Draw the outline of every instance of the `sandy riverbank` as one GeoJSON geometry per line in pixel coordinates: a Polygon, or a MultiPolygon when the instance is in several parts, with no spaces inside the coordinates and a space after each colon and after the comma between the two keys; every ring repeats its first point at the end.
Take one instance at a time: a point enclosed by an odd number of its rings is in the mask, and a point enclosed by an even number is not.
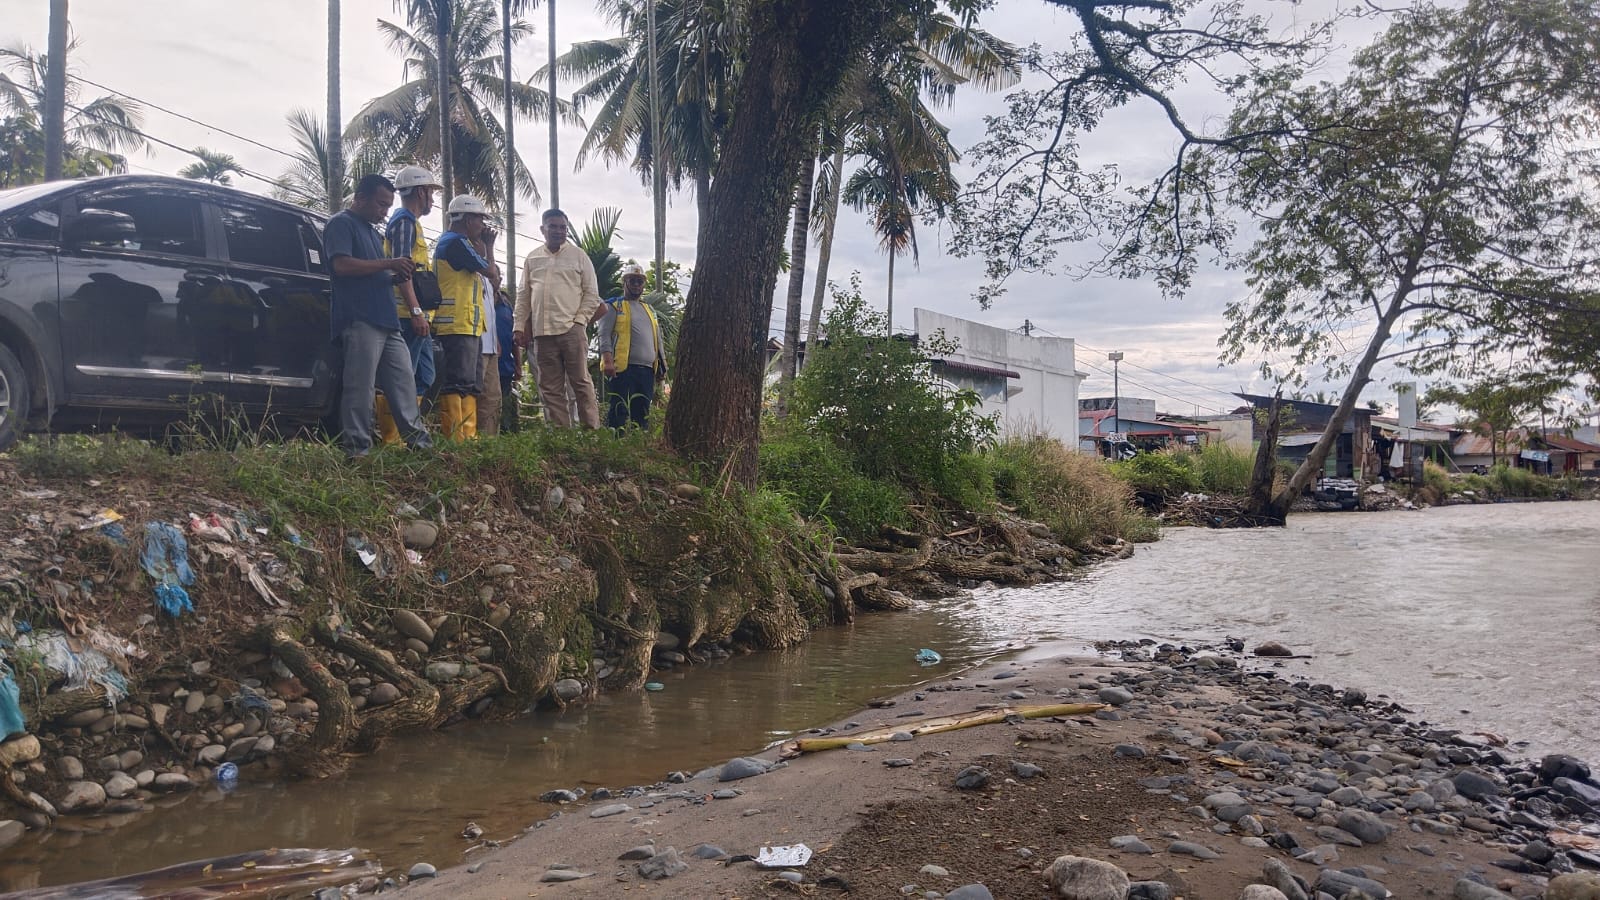
{"type": "MultiPolygon", "coordinates": [[[[966,885],[981,884],[996,898],[1051,896],[1044,872],[1059,855],[1074,855],[1110,863],[1141,886],[1139,897],[1233,898],[1272,869],[1290,898],[1296,886],[1284,872],[1342,897],[1365,876],[1395,897],[1542,897],[1548,876],[1568,868],[1600,865],[1600,859],[1562,848],[1585,840],[1548,833],[1560,823],[1577,826],[1588,784],[1546,774],[1555,787],[1480,738],[1432,729],[1378,700],[1293,681],[1296,663],[1249,660],[1247,675],[1234,660],[1156,653],[1156,663],[1078,658],[993,666],[941,681],[823,730],[846,735],[994,705],[1108,700],[1117,705],[1092,716],[991,725],[800,757],[758,776],[722,782],[720,766],[675,783],[564,804],[520,836],[488,834],[509,844],[469,854],[468,863],[407,886],[406,896],[484,898],[537,896],[742,898],[791,895],[884,897],[949,895],[966,885]],[[764,844],[804,843],[816,851],[797,884],[751,863],[698,858],[697,848],[752,855],[764,844]],[[662,865],[673,847],[688,867],[664,880],[646,880],[625,852],[653,844],[662,865]],[[988,784],[975,790],[957,789],[957,775],[973,765],[988,771],[988,784]],[[1465,877],[1487,883],[1481,889],[1458,884],[1465,877]],[[602,818],[595,812],[625,804],[627,808],[602,818]]],[[[776,748],[758,758],[776,762],[776,748]]]]}

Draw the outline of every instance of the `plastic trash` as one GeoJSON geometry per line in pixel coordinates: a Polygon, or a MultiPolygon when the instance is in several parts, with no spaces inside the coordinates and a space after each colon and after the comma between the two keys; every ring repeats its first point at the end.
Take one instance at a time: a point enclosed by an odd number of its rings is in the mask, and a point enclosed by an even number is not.
{"type": "Polygon", "coordinates": [[[359,532],[353,532],[346,536],[346,546],[371,573],[378,577],[386,577],[389,573],[381,552],[359,532]]]}
{"type": "Polygon", "coordinates": [[[120,523],[116,522],[112,522],[102,526],[98,531],[119,546],[128,546],[129,542],[124,529],[120,523]]]}
{"type": "Polygon", "coordinates": [[[915,658],[918,663],[923,666],[929,666],[936,665],[942,662],[942,656],[937,652],[931,649],[923,648],[918,651],[915,658]]]}
{"type": "Polygon", "coordinates": [[[64,675],[63,689],[68,691],[85,689],[91,684],[99,684],[106,690],[108,702],[114,704],[127,696],[128,688],[126,679],[106,653],[90,648],[76,650],[66,634],[57,630],[38,630],[17,636],[16,644],[19,649],[39,656],[46,667],[64,675]]]}
{"type": "Polygon", "coordinates": [[[121,520],[123,516],[115,510],[110,508],[106,508],[77,527],[79,531],[85,531],[102,527],[121,520]]]}
{"type": "Polygon", "coordinates": [[[25,720],[20,707],[20,692],[9,669],[0,668],[0,695],[0,740],[15,734],[26,732],[25,720]]]}
{"type": "Polygon", "coordinates": [[[188,546],[182,531],[173,525],[162,522],[147,522],[145,526],[145,546],[140,556],[143,569],[157,582],[155,593],[159,607],[169,615],[176,617],[187,611],[193,611],[194,606],[185,588],[194,583],[194,574],[188,563],[188,546]]]}
{"type": "Polygon", "coordinates": [[[653,682],[647,682],[644,686],[645,690],[652,692],[664,691],[665,687],[663,683],[651,681],[653,682]]]}
{"type": "Polygon", "coordinates": [[[765,868],[796,868],[806,866],[812,855],[812,851],[806,844],[801,844],[767,847],[761,847],[756,857],[757,864],[765,868]]]}
{"type": "Polygon", "coordinates": [[[232,762],[224,762],[215,769],[214,779],[219,788],[226,790],[230,790],[237,786],[239,774],[239,770],[236,764],[232,762]]]}

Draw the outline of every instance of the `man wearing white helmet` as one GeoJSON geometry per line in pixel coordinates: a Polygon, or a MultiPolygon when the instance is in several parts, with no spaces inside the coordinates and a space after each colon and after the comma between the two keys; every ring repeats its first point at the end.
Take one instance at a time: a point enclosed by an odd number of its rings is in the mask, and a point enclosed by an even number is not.
{"type": "Polygon", "coordinates": [[[497,289],[500,282],[499,267],[472,248],[473,242],[483,237],[489,218],[489,209],[477,197],[465,194],[454,197],[448,207],[449,229],[439,237],[434,256],[442,301],[433,316],[432,327],[440,342],[443,358],[438,361],[439,401],[443,434],[456,440],[477,437],[477,398],[482,389],[481,337],[486,328],[483,299],[486,286],[482,276],[488,276],[490,286],[497,289]]]}
{"type": "Polygon", "coordinates": [[[642,429],[646,427],[657,378],[666,370],[659,325],[653,309],[642,299],[646,280],[644,270],[637,264],[628,264],[622,268],[623,296],[606,299],[606,312],[600,321],[599,338],[602,371],[606,378],[605,394],[606,426],[619,431],[631,423],[642,429]]]}
{"type": "MultiPolygon", "coordinates": [[[[402,204],[391,216],[385,230],[385,247],[387,255],[409,257],[415,263],[416,271],[412,278],[398,282],[395,287],[396,311],[410,356],[419,406],[435,377],[435,368],[428,316],[416,287],[432,277],[431,257],[419,220],[433,211],[434,190],[443,189],[437,178],[425,168],[412,165],[401,168],[393,181],[402,204]]],[[[376,407],[380,435],[385,443],[399,442],[399,434],[385,397],[378,396],[376,407]]]]}

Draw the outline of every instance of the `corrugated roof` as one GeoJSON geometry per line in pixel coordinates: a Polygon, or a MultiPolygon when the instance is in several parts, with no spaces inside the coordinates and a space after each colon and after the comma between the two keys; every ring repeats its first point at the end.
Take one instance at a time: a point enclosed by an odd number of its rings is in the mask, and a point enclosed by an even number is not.
{"type": "Polygon", "coordinates": [[[1590,453],[1600,453],[1600,446],[1562,435],[1546,435],[1544,439],[1545,443],[1554,448],[1569,452],[1590,453]]]}

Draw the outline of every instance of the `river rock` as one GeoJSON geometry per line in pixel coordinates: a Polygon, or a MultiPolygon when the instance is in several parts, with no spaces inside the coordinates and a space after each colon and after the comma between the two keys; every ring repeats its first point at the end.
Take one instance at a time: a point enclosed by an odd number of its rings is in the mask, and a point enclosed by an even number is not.
{"type": "Polygon", "coordinates": [[[1109,843],[1112,848],[1124,852],[1143,855],[1153,854],[1154,850],[1143,840],[1135,835],[1123,835],[1110,838],[1109,843]]]}
{"type": "Polygon", "coordinates": [[[659,631],[654,642],[654,649],[661,651],[673,651],[678,649],[681,644],[680,638],[676,635],[670,632],[664,631],[659,631]]]}
{"type": "Polygon", "coordinates": [[[408,877],[412,880],[437,877],[437,870],[434,865],[424,862],[420,862],[413,865],[408,872],[408,877]]]}
{"type": "Polygon", "coordinates": [[[1485,884],[1466,878],[1461,878],[1456,881],[1451,895],[1454,900],[1516,900],[1509,895],[1485,884]]]}
{"type": "Polygon", "coordinates": [[[1367,844],[1376,844],[1384,842],[1393,828],[1373,813],[1364,810],[1348,809],[1339,813],[1337,820],[1338,827],[1367,844]]]}
{"type": "Polygon", "coordinates": [[[725,782],[757,776],[766,773],[769,769],[768,764],[762,760],[748,757],[743,757],[731,760],[723,766],[718,775],[718,781],[725,782]]]}
{"type": "Polygon", "coordinates": [[[647,880],[664,880],[686,871],[689,867],[674,847],[668,847],[648,859],[638,863],[637,868],[639,875],[647,880]]]}
{"type": "Polygon", "coordinates": [[[1175,841],[1168,845],[1168,852],[1174,854],[1194,857],[1199,859],[1210,860],[1219,858],[1219,854],[1209,848],[1197,843],[1188,841],[1175,841]]]}
{"type": "Polygon", "coordinates": [[[0,767],[7,768],[13,766],[31,762],[40,756],[41,748],[38,738],[32,734],[24,734],[0,745],[0,767]]]}
{"type": "Polygon", "coordinates": [[[78,781],[66,784],[66,792],[57,806],[62,813],[83,812],[97,810],[105,804],[107,798],[105,789],[99,784],[91,781],[78,781]]]}
{"type": "Polygon", "coordinates": [[[270,754],[275,750],[276,744],[276,739],[271,733],[257,737],[253,750],[255,754],[264,756],[270,754]]]}
{"type": "Polygon", "coordinates": [[[1553,780],[1552,785],[1558,792],[1577,799],[1592,807],[1600,807],[1600,789],[1585,782],[1565,777],[1558,777],[1553,780]]]}
{"type": "Polygon", "coordinates": [[[383,682],[373,686],[367,696],[367,706],[372,707],[378,707],[388,705],[400,699],[402,695],[398,687],[389,682],[383,682]]]}
{"type": "Polygon", "coordinates": [[[1121,706],[1133,700],[1135,695],[1125,688],[1117,687],[1104,687],[1097,692],[1097,696],[1100,701],[1115,706],[1121,706]]]}
{"type": "Polygon", "coordinates": [[[1551,783],[1557,778],[1568,778],[1582,780],[1588,780],[1591,774],[1589,766],[1577,758],[1563,754],[1552,754],[1542,758],[1539,767],[1539,777],[1547,783],[1551,783]]]}
{"type": "Polygon", "coordinates": [[[139,788],[149,788],[153,783],[157,773],[151,769],[143,769],[134,776],[134,779],[139,788]]]}
{"type": "Polygon", "coordinates": [[[221,744],[212,744],[202,748],[197,755],[197,762],[202,765],[213,766],[222,761],[227,752],[227,747],[221,744]]]}
{"type": "Polygon", "coordinates": [[[636,861],[647,860],[656,854],[656,848],[652,845],[646,844],[629,849],[618,856],[618,859],[622,861],[636,861]]]}
{"type": "Polygon", "coordinates": [[[1130,884],[1126,900],[1174,900],[1174,892],[1171,886],[1161,881],[1138,881],[1130,884]]]}
{"type": "Polygon", "coordinates": [[[204,705],[206,700],[206,694],[201,691],[191,692],[185,699],[184,710],[186,715],[192,716],[198,713],[204,705]]]}
{"type": "Polygon", "coordinates": [[[1360,891],[1377,900],[1383,900],[1391,895],[1387,888],[1380,882],[1333,869],[1321,869],[1316,884],[1317,889],[1336,898],[1342,898],[1355,891],[1360,891]]]}
{"type": "Polygon", "coordinates": [[[570,702],[581,696],[585,690],[582,682],[576,679],[560,679],[554,684],[552,689],[557,698],[563,702],[570,702]]]}
{"type": "Polygon", "coordinates": [[[144,760],[144,754],[140,751],[136,749],[130,749],[118,755],[119,765],[119,769],[123,771],[131,771],[137,769],[144,760]]]}
{"type": "Polygon", "coordinates": [[[589,818],[603,818],[621,814],[630,811],[632,807],[628,804],[624,803],[615,803],[595,808],[589,812],[589,818]]]}
{"type": "Polygon", "coordinates": [[[959,772],[954,781],[955,787],[962,790],[979,790],[987,786],[992,779],[992,774],[985,768],[978,766],[969,766],[959,772]]]}
{"type": "Polygon", "coordinates": [[[981,884],[975,884],[964,885],[949,892],[944,895],[945,900],[994,900],[994,896],[988,888],[981,884]]]}
{"type": "Polygon", "coordinates": [[[1600,874],[1592,872],[1577,872],[1561,875],[1551,880],[1544,895],[1544,900],[1600,900],[1600,874]]]}
{"type": "Polygon", "coordinates": [[[1027,780],[1041,776],[1045,773],[1042,767],[1030,763],[1019,761],[1012,761],[1012,768],[1014,776],[1021,780],[1027,780]]]}
{"type": "Polygon", "coordinates": [[[85,728],[92,726],[111,714],[108,710],[98,707],[92,709],[84,710],[66,717],[63,722],[66,726],[85,728]]]}
{"type": "Polygon", "coordinates": [[[1246,886],[1238,900],[1287,900],[1284,894],[1275,888],[1267,885],[1255,884],[1246,886]]]}
{"type": "Polygon", "coordinates": [[[410,522],[405,526],[402,532],[402,542],[406,547],[419,551],[425,551],[434,546],[439,536],[439,528],[433,523],[426,520],[417,519],[410,522]]]}
{"type": "Polygon", "coordinates": [[[104,792],[106,797],[113,799],[120,799],[128,796],[138,789],[138,785],[135,779],[123,772],[119,771],[112,774],[110,778],[104,783],[104,792]]]}
{"type": "Polygon", "coordinates": [[[436,683],[446,683],[459,677],[462,673],[463,665],[457,662],[438,661],[427,664],[424,671],[425,677],[430,681],[436,683]]]}
{"type": "Polygon", "coordinates": [[[152,788],[159,792],[171,792],[187,790],[194,786],[188,776],[180,772],[167,772],[156,775],[152,783],[152,788]]]}
{"type": "Polygon", "coordinates": [[[115,727],[125,730],[144,730],[149,728],[149,721],[142,716],[130,714],[119,714],[114,717],[115,727]]]}
{"type": "Polygon", "coordinates": [[[547,870],[540,878],[539,882],[550,883],[559,883],[570,882],[593,876],[594,873],[586,873],[574,869],[561,868],[547,870]]]}
{"type": "Polygon", "coordinates": [[[1283,862],[1269,857],[1263,865],[1263,881],[1276,889],[1289,900],[1309,900],[1306,886],[1283,862]]]}
{"type": "Polygon", "coordinates": [[[82,780],[84,773],[83,763],[75,756],[62,756],[57,761],[57,770],[63,780],[68,781],[82,780]]]}
{"type": "Polygon", "coordinates": [[[493,628],[499,628],[508,620],[513,610],[511,603],[507,602],[496,607],[491,611],[486,620],[488,625],[493,628]]]}
{"type": "Polygon", "coordinates": [[[1098,860],[1068,855],[1063,855],[1054,860],[1045,873],[1045,877],[1050,886],[1054,896],[1068,900],[1124,900],[1128,892],[1130,880],[1126,873],[1115,865],[1098,860]]]}
{"type": "Polygon", "coordinates": [[[1479,801],[1499,795],[1499,788],[1495,781],[1483,773],[1468,769],[1458,772],[1450,778],[1456,792],[1472,800],[1479,801]]]}
{"type": "Polygon", "coordinates": [[[414,638],[431,645],[434,638],[434,629],[418,615],[412,611],[404,609],[396,609],[391,615],[391,622],[397,632],[406,637],[414,638]]]}
{"type": "Polygon", "coordinates": [[[1275,641],[1269,641],[1256,646],[1254,654],[1259,657],[1290,657],[1294,655],[1292,651],[1284,645],[1275,641]]]}
{"type": "Polygon", "coordinates": [[[22,822],[15,820],[0,821],[0,852],[14,844],[22,838],[26,831],[26,827],[22,822]]]}
{"type": "Polygon", "coordinates": [[[698,498],[701,494],[702,490],[699,486],[688,483],[679,483],[672,489],[675,496],[687,500],[692,500],[698,498]]]}
{"type": "Polygon", "coordinates": [[[257,739],[253,737],[239,737],[230,742],[224,755],[224,759],[229,762],[238,762],[244,760],[254,748],[257,739]]]}
{"type": "Polygon", "coordinates": [[[160,728],[164,728],[170,713],[171,707],[166,704],[160,703],[151,703],[149,710],[149,718],[152,724],[160,728]]]}
{"type": "Polygon", "coordinates": [[[416,638],[408,638],[405,639],[404,643],[407,648],[421,655],[426,655],[432,650],[429,644],[416,638]]]}

